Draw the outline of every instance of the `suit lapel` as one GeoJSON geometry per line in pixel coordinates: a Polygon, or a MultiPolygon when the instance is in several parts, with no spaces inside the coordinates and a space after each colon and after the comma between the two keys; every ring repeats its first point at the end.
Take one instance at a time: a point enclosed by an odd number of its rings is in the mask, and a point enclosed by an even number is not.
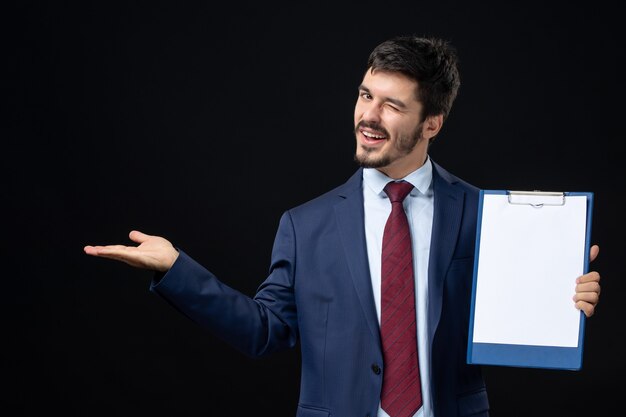
{"type": "Polygon", "coordinates": [[[339,195],[344,198],[335,206],[336,218],[342,245],[344,249],[352,280],[370,330],[379,347],[380,340],[379,327],[371,283],[364,227],[364,210],[362,188],[362,169],[359,169],[346,183],[340,190],[339,195]]]}
{"type": "Polygon", "coordinates": [[[456,187],[448,179],[445,171],[433,162],[434,212],[431,248],[428,271],[428,286],[429,290],[428,317],[429,324],[428,328],[429,338],[432,347],[433,336],[439,322],[441,314],[444,278],[452,258],[457,240],[463,211],[464,195],[463,191],[456,187]]]}

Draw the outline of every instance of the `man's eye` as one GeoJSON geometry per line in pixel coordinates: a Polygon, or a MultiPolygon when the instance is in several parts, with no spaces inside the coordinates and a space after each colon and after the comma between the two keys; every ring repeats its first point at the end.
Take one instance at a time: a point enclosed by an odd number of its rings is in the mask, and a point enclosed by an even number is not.
{"type": "Polygon", "coordinates": [[[398,109],[397,107],[393,105],[387,104],[387,107],[392,110],[395,111],[399,111],[399,107],[398,109]]]}
{"type": "Polygon", "coordinates": [[[362,98],[367,99],[365,100],[370,100],[372,98],[370,94],[364,92],[360,94],[362,98]]]}

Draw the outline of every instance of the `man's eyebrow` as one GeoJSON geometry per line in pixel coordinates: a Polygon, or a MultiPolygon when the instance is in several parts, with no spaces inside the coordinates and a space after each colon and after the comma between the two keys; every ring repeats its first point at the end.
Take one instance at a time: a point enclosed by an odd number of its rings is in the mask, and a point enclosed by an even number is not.
{"type": "MultiPolygon", "coordinates": [[[[390,97],[383,97],[385,102],[389,102],[397,106],[402,108],[406,108],[407,107],[405,103],[397,99],[390,97]]],[[[362,83],[357,90],[368,93],[371,93],[369,89],[365,86],[362,83]]]]}

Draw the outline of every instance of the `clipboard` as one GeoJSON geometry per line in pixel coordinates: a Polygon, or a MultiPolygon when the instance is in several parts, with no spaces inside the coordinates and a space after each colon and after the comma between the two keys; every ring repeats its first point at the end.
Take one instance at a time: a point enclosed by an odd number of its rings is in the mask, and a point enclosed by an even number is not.
{"type": "Polygon", "coordinates": [[[575,279],[588,271],[593,202],[593,192],[552,192],[536,191],[480,190],[467,355],[467,363],[472,364],[576,370],[582,369],[585,314],[575,308],[572,298],[575,292],[575,279]]]}

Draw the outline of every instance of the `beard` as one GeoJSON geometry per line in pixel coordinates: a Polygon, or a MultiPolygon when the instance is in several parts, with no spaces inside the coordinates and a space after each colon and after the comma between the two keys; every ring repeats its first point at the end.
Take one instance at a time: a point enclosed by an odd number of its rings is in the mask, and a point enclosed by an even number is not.
{"type": "MultiPolygon", "coordinates": [[[[380,155],[373,154],[378,148],[369,147],[365,146],[361,146],[362,153],[355,152],[354,159],[362,168],[381,168],[389,165],[396,160],[410,153],[421,140],[423,131],[423,122],[420,122],[414,131],[408,134],[399,135],[393,143],[393,147],[380,155]]],[[[390,137],[386,129],[375,123],[371,123],[362,121],[357,124],[354,130],[356,136],[360,127],[367,127],[382,133],[388,138],[390,137]]]]}

